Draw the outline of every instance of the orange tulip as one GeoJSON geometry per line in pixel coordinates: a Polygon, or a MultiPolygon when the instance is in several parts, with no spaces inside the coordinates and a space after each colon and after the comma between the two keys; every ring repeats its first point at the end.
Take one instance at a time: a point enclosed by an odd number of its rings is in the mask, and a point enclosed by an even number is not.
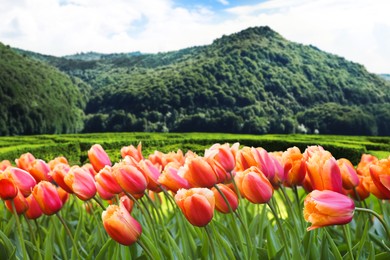
{"type": "Polygon", "coordinates": [[[218,211],[225,214],[236,210],[239,204],[238,197],[234,191],[232,190],[227,186],[223,184],[217,184],[217,185],[220,190],[224,195],[229,204],[228,205],[220,192],[214,187],[211,190],[213,191],[215,199],[215,206],[218,211]],[[229,205],[230,205],[231,210],[229,209],[229,205]]]}
{"type": "Polygon", "coordinates": [[[117,242],[123,245],[129,246],[136,242],[140,237],[142,232],[142,228],[139,222],[138,222],[132,217],[127,209],[122,205],[119,206],[115,205],[110,205],[102,214],[102,219],[104,227],[108,235],[117,242]]]}
{"type": "Polygon", "coordinates": [[[29,172],[34,178],[37,182],[42,181],[40,180],[52,181],[52,178],[50,174],[49,175],[50,169],[50,168],[48,164],[44,161],[40,159],[37,159],[33,162],[32,162],[29,172]]]}
{"type": "Polygon", "coordinates": [[[50,168],[50,170],[52,170],[56,167],[55,166],[61,163],[69,165],[68,161],[65,157],[61,156],[59,156],[48,162],[48,164],[50,168]]]}
{"type": "Polygon", "coordinates": [[[214,193],[210,190],[206,188],[192,188],[187,190],[183,189],[178,190],[175,196],[175,200],[177,204],[186,218],[192,225],[200,227],[205,226],[212,220],[214,213],[215,204],[215,200],[214,193]]]}
{"type": "Polygon", "coordinates": [[[56,213],[62,208],[63,204],[63,203],[60,197],[56,188],[52,183],[45,181],[40,181],[34,188],[32,193],[34,197],[42,211],[45,215],[51,215],[56,213]]]}
{"type": "Polygon", "coordinates": [[[11,200],[6,200],[5,203],[6,207],[10,212],[14,212],[12,208],[12,201],[14,204],[15,208],[18,215],[22,214],[28,210],[29,206],[29,205],[26,199],[20,191],[18,191],[18,193],[16,197],[11,200]]]}
{"type": "Polygon", "coordinates": [[[286,150],[282,155],[282,162],[285,174],[286,174],[286,180],[284,181],[284,185],[288,187],[296,186],[300,186],[303,182],[306,175],[306,165],[304,160],[303,159],[303,155],[299,149],[298,147],[291,147],[286,150]]]}
{"type": "Polygon", "coordinates": [[[148,184],[147,179],[141,171],[137,168],[135,166],[122,164],[116,164],[113,168],[113,174],[116,180],[123,190],[133,195],[136,194],[143,194],[146,189],[148,184]]]}
{"type": "Polygon", "coordinates": [[[122,189],[116,180],[113,174],[111,166],[105,166],[104,168],[100,170],[98,174],[95,177],[96,182],[100,185],[103,189],[112,194],[118,194],[123,191],[122,189]]]}
{"type": "Polygon", "coordinates": [[[375,194],[378,198],[383,199],[390,199],[390,159],[381,159],[369,167],[371,176],[373,182],[377,188],[380,194],[375,194]]]}
{"type": "MultiPolygon", "coordinates": [[[[93,166],[91,165],[93,164],[87,163],[81,166],[81,168],[82,168],[91,174],[91,176],[97,176],[95,175],[99,172],[95,171],[95,170],[93,166]]],[[[107,166],[109,166],[108,164],[107,166]]]]}
{"type": "Polygon", "coordinates": [[[6,169],[7,167],[12,166],[10,161],[8,160],[4,160],[0,162],[0,173],[6,169]]]}
{"type": "Polygon", "coordinates": [[[342,185],[344,189],[349,190],[359,185],[359,179],[356,171],[354,167],[351,162],[347,159],[343,158],[337,160],[338,166],[339,166],[342,178],[342,185]]]}
{"type": "Polygon", "coordinates": [[[355,206],[353,200],[346,196],[337,192],[329,190],[317,191],[319,190],[315,190],[310,193],[306,196],[304,203],[304,208],[303,212],[305,220],[313,224],[306,230],[311,230],[322,227],[326,226],[335,225],[341,225],[349,223],[352,219],[354,214],[354,210],[355,206]]]}
{"type": "Polygon", "coordinates": [[[35,161],[35,157],[30,153],[24,153],[26,154],[22,154],[19,159],[15,159],[15,162],[18,168],[22,169],[26,171],[29,171],[30,167],[31,169],[31,164],[35,161]]]}
{"type": "Polygon", "coordinates": [[[358,175],[359,181],[359,185],[353,190],[348,190],[348,193],[353,199],[361,201],[369,197],[370,195],[370,191],[365,188],[364,177],[360,175],[358,175]],[[355,194],[355,189],[356,191],[356,193],[355,194]]]}
{"type": "Polygon", "coordinates": [[[236,156],[236,164],[235,171],[243,171],[251,167],[252,166],[258,166],[256,159],[254,158],[254,154],[252,153],[252,149],[249,147],[243,147],[242,149],[237,151],[236,156]]]}
{"type": "Polygon", "coordinates": [[[175,193],[181,188],[188,189],[190,188],[190,185],[187,180],[178,175],[178,170],[180,166],[177,162],[171,162],[166,165],[164,170],[158,179],[158,182],[165,187],[175,193]]]}
{"type": "Polygon", "coordinates": [[[274,189],[270,182],[260,170],[256,167],[253,166],[242,172],[237,172],[235,178],[238,188],[243,197],[249,200],[250,202],[258,204],[267,203],[271,198],[273,194],[274,189]]]}
{"type": "Polygon", "coordinates": [[[138,162],[144,159],[143,155],[142,154],[142,143],[140,142],[137,147],[136,149],[133,145],[122,147],[120,152],[122,157],[123,158],[125,158],[127,156],[133,157],[137,162],[138,162]]]}
{"type": "Polygon", "coordinates": [[[95,196],[97,191],[95,182],[93,178],[89,172],[78,166],[72,166],[69,171],[64,178],[64,181],[67,186],[72,189],[73,193],[80,199],[84,201],[88,200],[95,196]]]}
{"type": "Polygon", "coordinates": [[[89,149],[88,153],[88,157],[95,171],[98,172],[106,165],[112,166],[110,165],[112,165],[109,157],[101,145],[97,144],[95,144],[89,149]]]}
{"type": "Polygon", "coordinates": [[[25,214],[28,219],[36,219],[40,217],[43,213],[38,203],[33,195],[32,194],[26,198],[26,200],[29,206],[27,212],[26,210],[25,214]]]}
{"type": "Polygon", "coordinates": [[[311,185],[314,190],[332,190],[336,192],[342,193],[342,179],[339,166],[338,166],[337,162],[330,152],[326,151],[319,151],[313,153],[306,163],[307,167],[307,174],[310,180],[311,185]]]}
{"type": "Polygon", "coordinates": [[[215,184],[219,182],[218,176],[213,166],[205,158],[201,157],[195,157],[187,160],[184,166],[180,168],[178,174],[189,182],[191,186],[196,187],[203,187],[210,188],[215,184]]]}

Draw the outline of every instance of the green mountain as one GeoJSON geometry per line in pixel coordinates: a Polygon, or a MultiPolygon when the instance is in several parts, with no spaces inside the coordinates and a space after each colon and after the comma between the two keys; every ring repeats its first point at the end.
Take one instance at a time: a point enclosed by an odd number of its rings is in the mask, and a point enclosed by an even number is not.
{"type": "Polygon", "coordinates": [[[255,27],[215,40],[211,45],[189,48],[178,51],[154,54],[129,53],[125,54],[105,54],[89,53],[60,58],[34,57],[45,61],[71,76],[79,78],[91,86],[93,90],[89,96],[85,110],[85,132],[114,131],[194,131],[221,132],[260,133],[293,133],[300,132],[329,134],[376,135],[390,135],[390,83],[377,75],[369,73],[363,66],[346,60],[341,57],[324,52],[315,47],[290,42],[268,27],[255,27]]]}
{"type": "Polygon", "coordinates": [[[39,61],[20,55],[7,46],[0,43],[0,135],[38,134],[47,133],[69,133],[78,132],[83,129],[84,108],[86,103],[85,96],[89,91],[88,86],[79,79],[72,78],[53,67],[39,61]]]}

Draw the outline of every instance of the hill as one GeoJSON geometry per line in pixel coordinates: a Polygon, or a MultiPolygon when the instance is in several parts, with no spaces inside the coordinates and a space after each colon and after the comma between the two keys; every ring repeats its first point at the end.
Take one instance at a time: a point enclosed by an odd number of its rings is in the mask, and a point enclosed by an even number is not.
{"type": "Polygon", "coordinates": [[[377,75],[369,73],[362,65],[348,61],[341,57],[324,52],[313,46],[307,46],[289,41],[268,27],[255,27],[215,40],[211,45],[194,47],[172,52],[153,54],[130,53],[105,55],[94,53],[57,58],[39,57],[72,77],[77,77],[92,86],[93,90],[88,100],[85,111],[86,115],[84,132],[121,131],[193,131],[251,133],[292,133],[301,132],[308,133],[366,135],[390,135],[390,83],[377,75]]]}
{"type": "Polygon", "coordinates": [[[86,84],[79,79],[72,78],[53,67],[25,56],[20,55],[8,47],[0,43],[0,135],[40,134],[47,133],[72,133],[81,131],[83,128],[83,110],[86,102],[84,97],[89,90],[86,84]]]}

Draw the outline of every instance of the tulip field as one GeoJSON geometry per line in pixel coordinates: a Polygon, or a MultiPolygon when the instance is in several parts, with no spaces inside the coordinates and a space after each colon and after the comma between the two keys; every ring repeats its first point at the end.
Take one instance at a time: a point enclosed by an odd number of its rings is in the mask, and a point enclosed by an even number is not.
{"type": "Polygon", "coordinates": [[[219,259],[390,259],[390,137],[332,136],[310,135],[248,135],[193,133],[101,133],[89,134],[0,137],[0,259],[219,259]]]}

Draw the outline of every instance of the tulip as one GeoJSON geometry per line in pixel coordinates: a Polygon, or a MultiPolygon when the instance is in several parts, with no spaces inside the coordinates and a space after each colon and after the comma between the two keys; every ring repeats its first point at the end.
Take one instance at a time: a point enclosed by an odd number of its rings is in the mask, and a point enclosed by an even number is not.
{"type": "Polygon", "coordinates": [[[356,171],[354,167],[351,162],[347,159],[343,158],[337,160],[338,166],[339,166],[342,178],[342,185],[344,189],[349,190],[359,185],[359,179],[356,171]]]}
{"type": "Polygon", "coordinates": [[[206,226],[212,219],[213,217],[215,205],[215,200],[214,193],[210,190],[206,188],[192,188],[187,190],[183,189],[178,190],[175,196],[175,200],[177,204],[186,218],[192,225],[200,227],[206,226]]]}
{"type": "Polygon", "coordinates": [[[177,162],[171,162],[166,165],[164,170],[160,176],[159,175],[158,182],[165,187],[175,193],[181,188],[188,189],[190,188],[190,185],[187,180],[178,175],[178,170],[180,166],[177,162]]]}
{"type": "Polygon", "coordinates": [[[28,219],[36,219],[40,217],[43,213],[38,203],[33,195],[32,194],[26,198],[26,200],[29,206],[27,212],[26,210],[25,214],[28,219]]]}
{"type": "Polygon", "coordinates": [[[222,166],[227,172],[231,172],[234,168],[236,163],[235,158],[234,151],[230,148],[228,142],[223,145],[217,143],[217,144],[212,145],[210,148],[205,150],[205,152],[204,157],[208,158],[212,158],[219,162],[222,166]]]}
{"type": "Polygon", "coordinates": [[[312,154],[306,163],[307,165],[307,174],[310,180],[311,185],[314,190],[332,190],[336,192],[342,193],[342,179],[339,166],[338,166],[337,162],[330,152],[326,151],[320,151],[312,154]]]}
{"type": "Polygon", "coordinates": [[[278,188],[286,179],[287,178],[287,174],[284,170],[282,163],[282,152],[272,152],[274,153],[269,153],[271,157],[272,161],[272,165],[275,173],[274,176],[270,181],[274,188],[278,188]]]}
{"type": "Polygon", "coordinates": [[[290,187],[295,186],[302,185],[303,182],[306,175],[306,165],[304,160],[303,159],[303,155],[299,149],[298,147],[291,147],[286,150],[282,155],[282,162],[285,174],[286,174],[286,179],[284,183],[285,186],[290,187]]]}
{"type": "Polygon", "coordinates": [[[205,158],[201,157],[195,157],[187,160],[184,166],[180,168],[178,174],[189,182],[191,186],[196,187],[203,187],[210,188],[219,181],[217,174],[213,167],[205,158]]]}
{"type": "MultiPolygon", "coordinates": [[[[83,165],[82,165],[81,169],[82,168],[91,174],[91,176],[94,176],[92,177],[96,176],[97,173],[92,165],[93,164],[87,163],[83,165]]],[[[109,166],[108,164],[107,166],[109,166]]]]}
{"type": "Polygon", "coordinates": [[[127,196],[121,196],[120,199],[120,205],[121,205],[130,213],[131,213],[134,205],[134,201],[132,200],[127,196]]]}
{"type": "Polygon", "coordinates": [[[109,205],[106,210],[102,212],[102,219],[104,227],[108,235],[114,240],[119,243],[123,245],[129,246],[138,241],[139,237],[141,236],[142,230],[140,223],[135,220],[130,214],[128,210],[122,205],[119,206],[115,205],[109,205]]]}
{"type": "Polygon", "coordinates": [[[142,143],[140,142],[136,148],[132,145],[124,147],[122,147],[120,152],[122,157],[123,158],[125,158],[127,156],[133,157],[137,162],[138,162],[144,159],[143,155],[142,154],[142,143]]]}
{"type": "Polygon", "coordinates": [[[64,178],[64,181],[67,186],[72,189],[72,190],[76,196],[80,199],[84,201],[88,200],[95,196],[95,195],[97,191],[95,182],[91,174],[82,168],[78,166],[74,166],[72,167],[71,167],[68,173],[64,178]]]}
{"type": "Polygon", "coordinates": [[[261,148],[251,148],[252,152],[253,155],[257,163],[257,166],[266,177],[270,180],[274,179],[275,173],[275,169],[274,162],[271,156],[265,149],[261,148]]]}
{"type": "Polygon", "coordinates": [[[30,167],[31,169],[31,164],[35,161],[35,157],[30,153],[24,153],[26,154],[22,154],[19,159],[15,159],[15,162],[18,168],[22,169],[26,171],[29,171],[30,167]]]}
{"type": "Polygon", "coordinates": [[[238,208],[239,200],[238,202],[238,197],[234,191],[232,190],[227,186],[223,184],[217,184],[218,187],[220,191],[214,187],[211,190],[213,191],[215,199],[215,208],[220,212],[225,214],[234,211],[238,208]],[[225,199],[226,197],[227,202],[228,200],[229,206],[226,202],[225,199]],[[224,198],[220,192],[221,192],[223,193],[225,197],[224,198]],[[230,208],[229,207],[230,204],[230,208]]]}
{"type": "Polygon", "coordinates": [[[150,160],[140,160],[138,164],[139,168],[147,178],[148,182],[148,184],[147,188],[150,190],[158,192],[162,190],[160,188],[159,186],[158,179],[161,174],[161,170],[155,166],[153,164],[150,160]]]}
{"type": "Polygon", "coordinates": [[[376,194],[373,192],[379,199],[386,199],[386,200],[390,199],[390,159],[382,159],[371,165],[369,169],[372,180],[376,187],[379,192],[379,193],[376,194]]]}
{"type": "Polygon", "coordinates": [[[104,168],[100,170],[98,174],[95,177],[96,182],[100,185],[103,189],[112,194],[118,194],[123,191],[122,189],[116,180],[112,172],[112,167],[110,166],[105,166],[104,168]]]}
{"type": "Polygon", "coordinates": [[[52,215],[56,213],[62,208],[63,204],[63,203],[60,197],[56,188],[52,183],[45,181],[40,181],[34,188],[32,193],[34,197],[42,211],[45,215],[52,215]]]}
{"type": "Polygon", "coordinates": [[[4,175],[6,174],[0,174],[0,198],[3,200],[10,200],[15,198],[18,194],[18,189],[11,178],[8,178],[4,175]]]}
{"type": "Polygon", "coordinates": [[[304,203],[304,208],[303,212],[305,220],[311,223],[311,226],[306,229],[309,231],[318,228],[326,226],[335,225],[341,225],[349,223],[353,218],[355,206],[353,200],[346,196],[337,192],[329,190],[325,190],[321,191],[315,190],[310,193],[306,196],[304,203]]]}
{"type": "Polygon", "coordinates": [[[27,197],[30,195],[33,188],[36,184],[36,182],[32,175],[26,171],[22,169],[14,167],[8,167],[5,172],[9,172],[11,174],[12,178],[13,181],[23,195],[23,196],[27,197]]]}
{"type": "Polygon", "coordinates": [[[34,178],[37,182],[42,181],[40,180],[45,180],[50,182],[52,179],[51,175],[49,174],[50,170],[50,168],[48,164],[44,161],[40,159],[36,159],[31,165],[29,172],[34,178]]]}
{"type": "Polygon", "coordinates": [[[6,169],[7,167],[12,166],[10,161],[8,160],[4,160],[0,162],[0,173],[6,169]]]}
{"type": "Polygon", "coordinates": [[[26,199],[23,194],[19,191],[16,197],[11,200],[6,200],[5,203],[6,207],[9,211],[13,213],[12,203],[14,203],[15,208],[18,215],[22,214],[28,210],[29,206],[29,205],[26,199]]]}
{"type": "Polygon", "coordinates": [[[273,188],[270,182],[260,170],[256,167],[253,166],[242,172],[237,172],[235,178],[237,185],[242,196],[249,200],[251,202],[257,204],[267,203],[271,198],[273,194],[273,188]]]}
{"type": "Polygon", "coordinates": [[[54,168],[50,173],[50,174],[52,177],[52,178],[56,183],[59,186],[67,192],[69,193],[73,193],[73,191],[64,181],[65,176],[67,175],[70,169],[70,167],[68,164],[60,163],[54,167],[54,168]]]}
{"type": "Polygon", "coordinates": [[[251,167],[252,166],[258,166],[258,164],[250,147],[243,147],[242,149],[237,151],[236,156],[236,165],[235,170],[238,171],[243,171],[251,167]]]}
{"type": "Polygon", "coordinates": [[[61,163],[69,165],[68,161],[65,157],[61,156],[59,156],[48,162],[48,164],[50,168],[50,170],[52,170],[56,167],[55,166],[61,163]]]}
{"type": "Polygon", "coordinates": [[[364,177],[360,175],[358,175],[359,181],[359,185],[354,189],[356,190],[348,190],[348,194],[353,198],[356,200],[362,201],[370,196],[370,191],[365,188],[368,185],[365,185],[364,177]]]}
{"type": "Polygon", "coordinates": [[[112,166],[110,165],[112,165],[109,157],[101,145],[97,144],[95,144],[89,149],[88,153],[88,157],[95,171],[98,172],[106,165],[112,166]]]}
{"type": "Polygon", "coordinates": [[[134,166],[130,165],[120,164],[116,164],[113,168],[113,174],[116,180],[123,190],[133,195],[136,194],[143,194],[146,189],[148,184],[147,179],[141,171],[134,166]]]}
{"type": "Polygon", "coordinates": [[[57,189],[58,194],[61,200],[63,205],[64,205],[69,198],[69,193],[65,190],[60,187],[56,187],[57,189]]]}
{"type": "Polygon", "coordinates": [[[102,199],[105,200],[110,200],[114,198],[116,194],[110,192],[106,190],[106,189],[101,186],[99,182],[96,182],[96,186],[97,192],[102,199]]]}

